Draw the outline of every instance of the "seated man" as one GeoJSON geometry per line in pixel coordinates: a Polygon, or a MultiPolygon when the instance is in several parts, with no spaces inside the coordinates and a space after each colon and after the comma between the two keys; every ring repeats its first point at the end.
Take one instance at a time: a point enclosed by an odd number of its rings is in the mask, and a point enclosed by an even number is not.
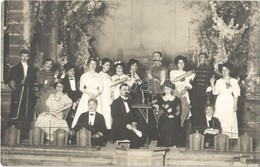
{"type": "MultiPolygon", "coordinates": [[[[111,138],[113,141],[120,140],[130,140],[130,148],[138,148],[144,144],[145,143],[146,135],[143,130],[141,131],[137,129],[137,122],[132,112],[130,103],[128,98],[129,90],[129,86],[125,83],[124,83],[119,87],[120,91],[120,96],[116,99],[113,102],[111,106],[111,112],[113,121],[112,125],[111,134],[111,138]]],[[[141,127],[138,128],[141,129],[141,127]]]]}
{"type": "Polygon", "coordinates": [[[75,127],[74,128],[75,131],[77,131],[84,127],[87,129],[92,131],[92,145],[95,146],[104,146],[105,137],[107,129],[106,128],[105,121],[103,115],[102,115],[97,112],[96,111],[98,103],[99,102],[95,99],[89,99],[88,103],[89,111],[81,114],[75,127]]]}
{"type": "Polygon", "coordinates": [[[210,105],[206,105],[205,108],[205,116],[202,121],[202,132],[205,136],[205,147],[212,147],[214,144],[214,135],[218,134],[221,130],[221,125],[219,119],[215,117],[213,117],[213,115],[215,111],[214,106],[210,105]]]}

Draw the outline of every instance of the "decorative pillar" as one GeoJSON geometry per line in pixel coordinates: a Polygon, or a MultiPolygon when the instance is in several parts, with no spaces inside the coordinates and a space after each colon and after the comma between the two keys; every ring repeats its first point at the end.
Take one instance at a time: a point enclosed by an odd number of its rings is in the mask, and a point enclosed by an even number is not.
{"type": "Polygon", "coordinates": [[[58,11],[57,6],[59,2],[55,1],[52,1],[51,4],[52,13],[51,15],[53,23],[50,28],[50,32],[49,45],[49,57],[53,59],[56,63],[57,59],[57,51],[58,35],[58,11]]]}
{"type": "Polygon", "coordinates": [[[251,2],[252,6],[251,9],[252,13],[255,12],[250,19],[251,31],[249,38],[249,50],[247,66],[247,71],[248,75],[246,80],[247,88],[246,93],[247,91],[247,97],[251,97],[255,98],[258,94],[257,93],[258,90],[260,92],[259,86],[260,84],[260,74],[258,74],[259,58],[260,45],[258,41],[260,40],[260,36],[259,38],[260,32],[260,18],[259,20],[260,14],[260,8],[256,6],[258,2],[251,2]]]}

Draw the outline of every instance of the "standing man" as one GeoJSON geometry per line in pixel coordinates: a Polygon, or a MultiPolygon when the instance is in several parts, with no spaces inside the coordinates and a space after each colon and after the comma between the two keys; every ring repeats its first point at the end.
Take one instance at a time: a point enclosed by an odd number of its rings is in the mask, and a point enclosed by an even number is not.
{"type": "MultiPolygon", "coordinates": [[[[73,102],[74,103],[75,103],[81,98],[82,94],[82,93],[79,89],[79,82],[80,78],[76,75],[75,74],[75,69],[73,65],[69,62],[62,67],[66,70],[66,75],[64,79],[62,80],[65,87],[65,90],[68,94],[69,98],[71,98],[73,102]]],[[[70,127],[74,117],[75,112],[74,114],[73,111],[75,110],[70,110],[70,111],[66,119],[67,122],[69,126],[70,127]]]]}
{"type": "Polygon", "coordinates": [[[154,62],[152,67],[150,71],[150,73],[148,73],[148,78],[150,79],[151,83],[151,91],[156,94],[162,94],[163,92],[162,88],[161,87],[167,78],[168,74],[168,70],[166,66],[162,64],[162,53],[157,51],[156,50],[153,54],[153,62],[154,62]]]}
{"type": "Polygon", "coordinates": [[[119,88],[120,92],[120,96],[118,98],[114,100],[111,106],[111,112],[113,121],[112,125],[111,134],[111,138],[113,141],[120,140],[130,140],[130,148],[138,148],[144,145],[146,137],[144,129],[140,130],[143,127],[137,127],[137,123],[136,118],[133,114],[131,107],[131,105],[128,98],[129,91],[129,87],[126,83],[122,83],[119,88]]]}
{"type": "Polygon", "coordinates": [[[213,73],[212,69],[211,69],[207,66],[206,62],[208,58],[208,55],[204,53],[199,53],[198,57],[199,61],[199,68],[198,66],[195,70],[195,77],[193,83],[193,87],[191,97],[191,102],[192,122],[192,126],[202,126],[201,123],[201,121],[204,117],[204,111],[207,101],[208,98],[207,89],[210,85],[210,78],[212,77],[213,73]]]}
{"type": "Polygon", "coordinates": [[[30,126],[30,124],[33,118],[34,112],[35,101],[34,90],[34,84],[36,81],[36,74],[33,68],[32,64],[29,64],[29,54],[28,50],[24,50],[26,49],[20,51],[20,57],[21,61],[11,69],[7,80],[8,84],[12,91],[11,100],[9,119],[9,126],[14,125],[19,129],[21,130],[21,139],[25,139],[28,138],[30,126]]]}

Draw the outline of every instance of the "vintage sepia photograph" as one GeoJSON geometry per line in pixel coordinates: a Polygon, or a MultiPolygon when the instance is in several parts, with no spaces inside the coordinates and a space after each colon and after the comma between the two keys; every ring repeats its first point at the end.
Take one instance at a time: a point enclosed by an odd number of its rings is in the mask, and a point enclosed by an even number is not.
{"type": "Polygon", "coordinates": [[[253,167],[260,166],[260,1],[193,0],[1,0],[1,7],[1,160],[1,165],[6,166],[210,166],[246,166],[253,167]]]}

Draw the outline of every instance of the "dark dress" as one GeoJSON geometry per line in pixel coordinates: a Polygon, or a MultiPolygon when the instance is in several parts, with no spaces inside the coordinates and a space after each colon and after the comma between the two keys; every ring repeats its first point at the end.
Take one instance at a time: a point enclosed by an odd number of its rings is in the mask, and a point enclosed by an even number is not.
{"type": "Polygon", "coordinates": [[[35,102],[34,88],[34,84],[36,80],[36,74],[32,66],[33,65],[28,64],[27,76],[25,79],[24,76],[23,67],[21,61],[20,63],[13,67],[10,72],[7,81],[10,85],[10,81],[14,80],[16,84],[16,88],[13,92],[12,90],[10,109],[9,120],[9,125],[14,125],[18,128],[21,129],[21,136],[25,135],[25,139],[27,137],[29,130],[31,120],[32,121],[33,117],[35,102]]]}
{"type": "Polygon", "coordinates": [[[162,114],[159,119],[158,124],[158,129],[159,133],[157,146],[162,147],[178,146],[180,143],[181,135],[180,137],[181,125],[181,103],[180,99],[176,97],[171,101],[170,100],[164,101],[161,95],[158,98],[158,102],[159,106],[163,113],[162,114]],[[173,116],[173,118],[169,118],[169,116],[173,116]]]}
{"type": "Polygon", "coordinates": [[[44,112],[48,109],[45,103],[46,103],[46,101],[50,95],[51,94],[55,92],[54,86],[55,80],[54,75],[54,71],[48,71],[48,72],[43,69],[38,71],[37,70],[36,76],[37,74],[37,83],[41,84],[40,91],[36,93],[37,98],[37,102],[36,106],[37,112],[38,115],[44,112]]]}
{"type": "Polygon", "coordinates": [[[96,133],[100,132],[104,135],[99,138],[92,138],[92,145],[103,146],[104,144],[107,132],[107,131],[104,118],[102,115],[96,112],[95,118],[94,121],[94,125],[92,125],[92,126],[88,124],[89,120],[89,112],[85,112],[87,113],[82,113],[79,118],[77,123],[74,128],[75,131],[77,131],[84,127],[89,130],[91,130],[92,134],[93,135],[98,134],[96,133]]]}

